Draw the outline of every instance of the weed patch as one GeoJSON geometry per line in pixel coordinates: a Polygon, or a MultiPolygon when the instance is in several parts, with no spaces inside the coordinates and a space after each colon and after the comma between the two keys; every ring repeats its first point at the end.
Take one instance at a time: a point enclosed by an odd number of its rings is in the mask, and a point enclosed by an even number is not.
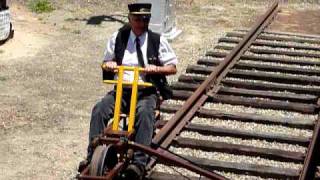
{"type": "Polygon", "coordinates": [[[8,79],[5,77],[0,76],[0,81],[6,81],[8,79]]]}
{"type": "Polygon", "coordinates": [[[76,34],[81,34],[81,31],[79,30],[74,30],[73,33],[76,34]]]}
{"type": "Polygon", "coordinates": [[[50,12],[54,10],[54,8],[52,4],[47,0],[29,0],[28,2],[28,6],[30,10],[37,13],[41,13],[50,12]]]}

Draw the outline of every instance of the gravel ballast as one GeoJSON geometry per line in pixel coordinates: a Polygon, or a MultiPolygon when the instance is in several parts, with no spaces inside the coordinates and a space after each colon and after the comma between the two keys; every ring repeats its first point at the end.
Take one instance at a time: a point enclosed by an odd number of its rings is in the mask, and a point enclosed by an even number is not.
{"type": "Polygon", "coordinates": [[[233,120],[228,120],[214,119],[204,118],[194,117],[191,122],[197,124],[215,127],[218,127],[232,129],[240,129],[246,131],[252,132],[256,132],[258,128],[259,132],[261,132],[273,134],[274,134],[303,137],[311,137],[313,133],[311,130],[304,130],[295,128],[291,128],[279,125],[271,125],[261,124],[250,122],[241,122],[233,120]]]}
{"type": "Polygon", "coordinates": [[[224,110],[227,112],[231,112],[235,113],[239,112],[252,113],[258,115],[281,117],[294,118],[304,118],[310,120],[315,120],[317,119],[317,115],[304,114],[296,112],[292,112],[279,110],[265,109],[254,108],[245,106],[235,105],[226,104],[218,103],[206,103],[204,107],[205,108],[219,110],[224,110]]]}
{"type": "Polygon", "coordinates": [[[277,149],[286,151],[297,152],[305,153],[306,149],[307,148],[299,145],[296,145],[284,143],[273,142],[269,142],[264,140],[250,139],[246,139],[236,138],[225,136],[216,136],[204,135],[196,132],[184,131],[180,134],[180,137],[191,138],[200,140],[204,140],[222,142],[228,143],[232,144],[245,145],[256,147],[263,148],[277,149]]]}
{"type": "Polygon", "coordinates": [[[258,157],[247,156],[243,155],[237,155],[225,153],[215,152],[211,152],[186,148],[180,148],[170,147],[170,151],[180,155],[190,156],[212,160],[222,161],[226,162],[243,163],[268,166],[283,168],[298,169],[302,167],[302,165],[300,164],[284,162],[276,161],[258,157]]]}

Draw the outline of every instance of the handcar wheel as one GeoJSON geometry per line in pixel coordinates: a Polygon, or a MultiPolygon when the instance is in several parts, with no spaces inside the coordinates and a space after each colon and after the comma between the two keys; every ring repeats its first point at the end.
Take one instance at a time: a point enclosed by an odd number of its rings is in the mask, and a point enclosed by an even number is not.
{"type": "Polygon", "coordinates": [[[89,171],[90,175],[97,176],[103,176],[105,171],[108,169],[112,169],[118,162],[118,159],[116,150],[114,146],[110,145],[106,146],[107,145],[100,145],[95,148],[95,149],[91,162],[89,166],[89,171]]]}

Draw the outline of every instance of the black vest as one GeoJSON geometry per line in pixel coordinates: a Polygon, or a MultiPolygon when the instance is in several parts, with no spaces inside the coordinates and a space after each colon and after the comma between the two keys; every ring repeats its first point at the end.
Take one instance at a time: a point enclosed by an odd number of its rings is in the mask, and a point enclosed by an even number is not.
{"type": "MultiPolygon", "coordinates": [[[[119,30],[118,34],[116,38],[115,48],[114,53],[115,51],[115,57],[114,61],[116,61],[119,66],[123,63],[122,62],[125,50],[126,49],[130,34],[131,28],[130,26],[126,25],[119,29],[119,30]]],[[[160,61],[158,57],[159,53],[160,39],[160,35],[149,30],[148,33],[147,56],[148,64],[152,64],[158,66],[163,66],[160,62],[160,61]]],[[[147,81],[152,83],[156,87],[163,99],[168,99],[172,97],[172,91],[167,82],[165,75],[157,74],[150,74],[145,76],[147,81]]],[[[107,71],[103,70],[103,78],[104,80],[109,79],[114,79],[114,73],[112,72],[107,71]]]]}

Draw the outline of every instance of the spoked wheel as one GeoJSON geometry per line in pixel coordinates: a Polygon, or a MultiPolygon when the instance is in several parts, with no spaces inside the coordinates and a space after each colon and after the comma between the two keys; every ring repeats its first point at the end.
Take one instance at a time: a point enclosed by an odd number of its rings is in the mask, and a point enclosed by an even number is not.
{"type": "Polygon", "coordinates": [[[107,145],[100,145],[95,148],[95,149],[91,162],[89,166],[89,171],[90,175],[95,176],[103,176],[105,171],[108,169],[112,169],[118,162],[118,159],[116,149],[114,146],[110,145],[106,146],[107,145]]]}

